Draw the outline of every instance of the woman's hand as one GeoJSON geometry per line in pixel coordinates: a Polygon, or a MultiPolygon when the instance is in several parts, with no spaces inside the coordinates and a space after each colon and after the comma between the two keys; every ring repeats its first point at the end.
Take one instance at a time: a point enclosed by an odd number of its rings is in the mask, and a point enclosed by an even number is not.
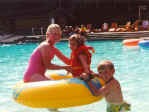
{"type": "Polygon", "coordinates": [[[69,72],[72,73],[72,66],[70,65],[66,65],[68,66],[64,66],[64,69],[69,72]]]}

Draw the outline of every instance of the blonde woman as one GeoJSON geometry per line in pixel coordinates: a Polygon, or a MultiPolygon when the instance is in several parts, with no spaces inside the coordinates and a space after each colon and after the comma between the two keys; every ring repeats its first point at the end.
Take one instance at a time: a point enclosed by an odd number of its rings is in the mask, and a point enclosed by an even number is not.
{"type": "Polygon", "coordinates": [[[56,56],[66,64],[69,64],[69,59],[60,52],[54,45],[61,40],[61,29],[59,25],[55,24],[51,24],[47,29],[46,36],[46,40],[41,43],[33,52],[31,56],[26,70],[24,74],[24,82],[31,82],[40,81],[49,80],[45,75],[45,73],[47,69],[56,70],[64,69],[68,71],[70,70],[70,67],[68,66],[61,66],[53,64],[51,62],[54,57],[55,56],[56,56]]]}

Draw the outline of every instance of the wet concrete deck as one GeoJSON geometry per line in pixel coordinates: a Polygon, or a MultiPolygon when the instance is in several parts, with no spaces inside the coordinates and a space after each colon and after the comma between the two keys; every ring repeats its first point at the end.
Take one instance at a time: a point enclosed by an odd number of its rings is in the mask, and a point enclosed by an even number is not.
{"type": "MultiPolygon", "coordinates": [[[[139,31],[137,32],[107,32],[93,33],[89,33],[87,37],[88,42],[89,41],[104,40],[120,40],[129,39],[140,38],[149,37],[149,31],[139,31]]],[[[44,40],[45,39],[45,35],[34,35],[30,36],[16,35],[11,35],[7,36],[4,36],[6,37],[2,36],[0,38],[0,44],[14,44],[21,43],[36,42],[40,42],[44,40]]],[[[66,41],[69,39],[67,38],[63,38],[62,41],[66,41]]]]}

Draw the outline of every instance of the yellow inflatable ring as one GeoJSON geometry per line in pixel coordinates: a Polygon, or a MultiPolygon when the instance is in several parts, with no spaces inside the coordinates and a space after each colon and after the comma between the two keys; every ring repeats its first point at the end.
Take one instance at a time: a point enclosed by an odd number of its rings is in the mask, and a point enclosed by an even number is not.
{"type": "MultiPolygon", "coordinates": [[[[13,89],[13,99],[18,103],[27,106],[35,108],[49,108],[53,109],[58,108],[63,108],[77,106],[89,104],[102,99],[102,96],[98,96],[98,97],[92,95],[91,91],[89,89],[88,85],[83,81],[76,78],[71,78],[67,76],[66,76],[68,79],[55,80],[43,81],[37,82],[25,83],[22,81],[16,84],[14,88],[13,89]]],[[[104,83],[101,79],[97,78],[96,77],[93,81],[98,87],[102,87],[104,84],[104,83]]],[[[55,72],[53,75],[57,77],[57,78],[62,76],[58,74],[56,76],[55,72]]],[[[52,73],[50,75],[52,78],[52,73]]],[[[65,78],[64,75],[63,78],[65,78]]]]}

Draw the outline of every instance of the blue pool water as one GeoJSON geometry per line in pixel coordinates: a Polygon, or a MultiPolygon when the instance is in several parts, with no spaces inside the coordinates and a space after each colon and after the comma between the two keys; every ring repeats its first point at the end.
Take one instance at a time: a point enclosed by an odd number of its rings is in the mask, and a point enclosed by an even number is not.
{"type": "MultiPolygon", "coordinates": [[[[104,59],[108,59],[112,61],[115,65],[116,71],[115,76],[120,82],[125,100],[132,104],[132,111],[130,112],[148,112],[149,110],[149,55],[149,50],[145,50],[137,48],[137,49],[124,48],[121,41],[113,41],[107,40],[109,41],[97,41],[87,42],[88,45],[93,45],[91,46],[95,47],[96,52],[93,56],[92,61],[92,69],[96,72],[97,63],[104,59]]],[[[33,50],[38,44],[25,44],[23,45],[6,45],[0,46],[0,108],[1,112],[49,112],[45,109],[34,109],[27,107],[21,105],[14,102],[11,97],[12,93],[11,89],[17,82],[21,80],[23,76],[23,72],[24,72],[27,65],[28,60],[33,50]]],[[[80,107],[77,107],[65,109],[60,109],[61,112],[105,112],[106,110],[106,103],[104,99],[102,101],[98,102],[88,105],[80,107]]],[[[65,55],[69,56],[70,52],[69,48],[68,47],[67,42],[61,42],[56,45],[65,55]]],[[[57,59],[57,58],[55,58],[53,63],[60,64],[64,64],[57,59]]]]}

